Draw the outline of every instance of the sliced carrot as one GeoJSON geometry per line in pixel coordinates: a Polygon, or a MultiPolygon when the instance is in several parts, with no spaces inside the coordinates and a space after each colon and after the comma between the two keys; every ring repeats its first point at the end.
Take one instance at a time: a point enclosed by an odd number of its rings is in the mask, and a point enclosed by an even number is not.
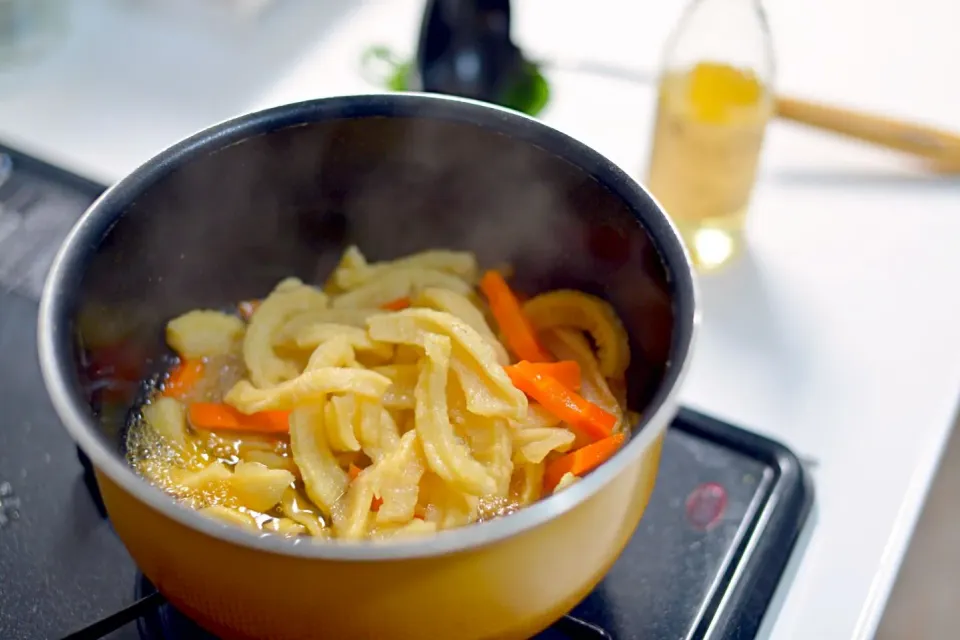
{"type": "Polygon", "coordinates": [[[505,369],[514,386],[541,404],[546,410],[592,439],[597,440],[611,435],[616,424],[616,417],[563,385],[557,379],[539,372],[531,362],[521,362],[505,369]]]}
{"type": "Polygon", "coordinates": [[[221,403],[193,403],[188,406],[188,418],[190,423],[194,428],[211,430],[227,430],[264,433],[285,433],[289,431],[289,411],[264,411],[251,414],[243,414],[231,406],[221,403]]]}
{"type": "Polygon", "coordinates": [[[255,312],[260,305],[262,301],[255,299],[240,302],[238,306],[238,311],[240,315],[245,321],[249,322],[255,312]]]}
{"type": "Polygon", "coordinates": [[[163,395],[175,398],[182,398],[190,392],[204,375],[205,367],[205,362],[201,359],[181,359],[178,365],[173,369],[164,385],[163,395]]]}
{"type": "MultiPolygon", "coordinates": [[[[362,471],[359,467],[352,463],[348,466],[348,475],[351,481],[355,480],[359,476],[362,471]]],[[[382,504],[382,499],[378,497],[374,496],[372,501],[371,508],[372,511],[377,511],[382,504]]]]}
{"type": "Polygon", "coordinates": [[[401,297],[383,304],[379,307],[384,310],[398,311],[410,307],[411,302],[409,297],[401,297]]]}
{"type": "Polygon", "coordinates": [[[486,271],[480,282],[480,288],[487,299],[492,313],[510,348],[519,359],[534,362],[548,362],[552,360],[548,352],[540,345],[534,330],[522,312],[519,301],[500,273],[496,271],[486,271]]]}
{"type": "MultiPolygon", "coordinates": [[[[554,378],[567,388],[573,390],[579,390],[581,383],[581,370],[578,362],[571,360],[566,360],[550,363],[531,363],[523,361],[530,369],[554,378]]],[[[511,369],[517,365],[509,365],[507,369],[511,369]]]]}
{"type": "Polygon", "coordinates": [[[548,463],[544,475],[544,489],[552,492],[564,475],[570,473],[579,477],[596,468],[609,459],[622,445],[626,438],[625,434],[618,433],[599,440],[562,456],[548,463]]]}

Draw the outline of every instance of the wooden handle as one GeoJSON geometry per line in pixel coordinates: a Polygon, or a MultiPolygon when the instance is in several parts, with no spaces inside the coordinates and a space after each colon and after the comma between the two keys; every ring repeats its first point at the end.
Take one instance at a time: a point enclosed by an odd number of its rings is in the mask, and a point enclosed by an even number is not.
{"type": "Polygon", "coordinates": [[[934,168],[944,172],[960,172],[960,136],[931,127],[805,101],[787,97],[779,97],[776,104],[777,116],[786,119],[916,155],[932,164],[934,168]]]}

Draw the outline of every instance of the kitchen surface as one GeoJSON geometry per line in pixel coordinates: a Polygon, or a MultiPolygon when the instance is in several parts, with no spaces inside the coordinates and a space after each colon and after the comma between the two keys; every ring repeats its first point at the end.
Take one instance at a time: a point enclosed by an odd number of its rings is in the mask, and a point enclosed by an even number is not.
{"type": "MultiPolygon", "coordinates": [[[[815,486],[816,500],[759,630],[761,639],[870,638],[875,634],[954,423],[960,379],[960,300],[957,296],[960,181],[923,173],[907,158],[785,123],[771,124],[748,220],[748,249],[740,261],[702,279],[703,327],[681,400],[685,406],[781,442],[798,455],[815,486]]],[[[94,0],[75,5],[71,22],[44,56],[0,72],[0,142],[102,184],[113,182],[169,144],[211,124],[248,111],[314,97],[379,90],[359,73],[362,54],[375,44],[409,56],[413,50],[423,4],[413,0],[351,2],[280,0],[242,17],[177,3],[94,0]]],[[[960,87],[948,81],[960,49],[952,27],[960,18],[957,4],[919,0],[906,13],[900,1],[766,2],[777,54],[776,83],[780,92],[960,130],[960,87]]],[[[632,3],[596,0],[588,6],[542,0],[515,0],[513,37],[534,58],[556,61],[546,72],[552,97],[539,118],[595,147],[637,178],[645,174],[655,103],[654,86],[574,70],[583,60],[649,75],[655,71],[660,50],[684,3],[632,3]]],[[[0,476],[17,476],[19,469],[0,468],[0,476]]]]}

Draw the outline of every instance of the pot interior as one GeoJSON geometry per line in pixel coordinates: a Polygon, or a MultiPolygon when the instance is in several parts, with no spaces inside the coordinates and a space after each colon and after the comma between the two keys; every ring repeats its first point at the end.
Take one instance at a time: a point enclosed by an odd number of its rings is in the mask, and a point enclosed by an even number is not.
{"type": "Polygon", "coordinates": [[[631,405],[650,415],[671,385],[687,354],[693,322],[691,277],[677,239],[654,201],[607,161],[572,140],[527,119],[467,103],[414,97],[393,99],[322,101],[256,114],[200,134],[154,159],[96,204],[73,240],[63,281],[56,287],[70,331],[62,338],[62,363],[110,446],[121,454],[126,415],[138,391],[120,383],[107,393],[90,382],[90,349],[119,350],[126,379],[144,378],[158,370],[167,351],[163,338],[165,321],[192,308],[223,308],[267,294],[279,280],[290,275],[319,284],[333,268],[347,245],[355,243],[372,262],[432,248],[474,250],[484,266],[514,265],[513,285],[525,294],[568,286],[599,295],[614,304],[632,339],[632,363],[628,376],[631,405]]]}

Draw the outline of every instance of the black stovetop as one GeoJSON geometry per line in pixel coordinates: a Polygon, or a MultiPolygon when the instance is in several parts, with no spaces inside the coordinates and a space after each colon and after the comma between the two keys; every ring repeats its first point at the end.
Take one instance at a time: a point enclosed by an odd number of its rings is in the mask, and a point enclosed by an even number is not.
{"type": "MultiPolygon", "coordinates": [[[[59,423],[43,387],[36,355],[36,318],[39,287],[57,243],[102,188],[0,146],[0,228],[0,639],[15,640],[62,638],[143,600],[129,623],[105,636],[116,640],[142,638],[208,638],[151,592],[96,504],[95,485],[85,476],[74,445],[59,423]]],[[[656,490],[636,535],[603,583],[542,639],[613,638],[618,640],[753,637],[811,505],[812,491],[795,456],[774,442],[689,411],[682,411],[666,439],[656,490]]],[[[82,636],[94,638],[116,625],[106,623],[82,636]]]]}

